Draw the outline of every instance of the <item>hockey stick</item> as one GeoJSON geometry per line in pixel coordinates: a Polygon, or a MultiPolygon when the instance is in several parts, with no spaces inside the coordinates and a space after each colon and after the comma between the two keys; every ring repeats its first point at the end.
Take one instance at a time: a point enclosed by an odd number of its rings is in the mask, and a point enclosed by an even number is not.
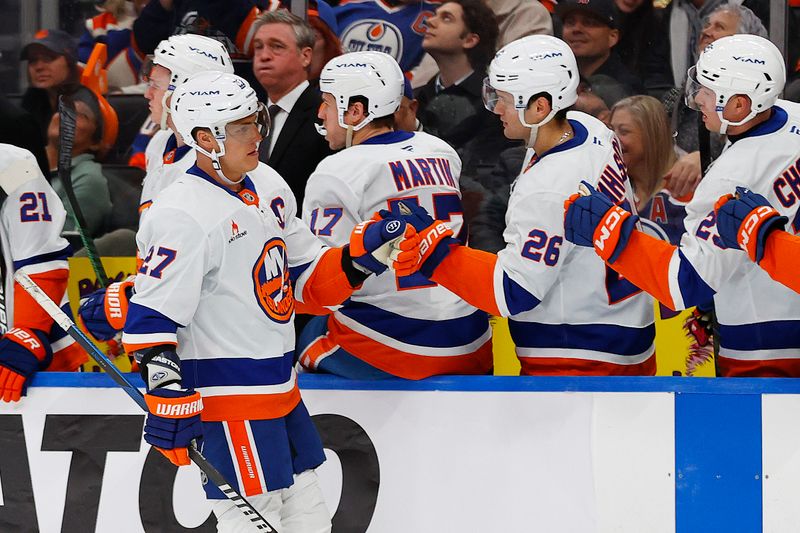
{"type": "Polygon", "coordinates": [[[103,266],[93,239],[87,235],[87,226],[85,218],[75,195],[71,178],[72,152],[73,142],[76,129],[76,113],[73,102],[60,95],[58,109],[60,117],[59,134],[58,175],[65,189],[66,195],[73,212],[79,234],[93,269],[102,288],[108,287],[109,282],[108,277],[103,266]]]}
{"type": "MultiPolygon", "coordinates": [[[[37,286],[26,273],[19,270],[14,275],[15,280],[20,284],[55,321],[58,325],[72,337],[97,363],[144,411],[149,412],[143,395],[119,370],[106,356],[75,324],[66,313],[37,286]]],[[[211,482],[215,484],[226,497],[233,502],[236,506],[250,521],[257,531],[262,531],[268,533],[278,533],[239,492],[228,483],[223,476],[202,454],[193,443],[188,449],[189,456],[211,482]]]]}

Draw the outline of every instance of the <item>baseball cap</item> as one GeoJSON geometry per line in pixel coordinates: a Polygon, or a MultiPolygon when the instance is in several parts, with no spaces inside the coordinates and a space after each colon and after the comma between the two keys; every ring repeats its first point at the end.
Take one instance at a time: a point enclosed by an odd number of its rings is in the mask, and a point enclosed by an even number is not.
{"type": "Polygon", "coordinates": [[[555,7],[555,11],[562,21],[572,12],[581,11],[590,15],[613,28],[617,28],[614,6],[613,0],[561,0],[555,7]]]}
{"type": "Polygon", "coordinates": [[[21,60],[28,60],[28,55],[31,48],[36,45],[40,45],[45,47],[53,52],[66,57],[68,61],[73,63],[77,61],[77,49],[75,39],[68,33],[64,31],[56,29],[45,29],[37,31],[34,36],[34,40],[26,45],[21,52],[21,60]]]}

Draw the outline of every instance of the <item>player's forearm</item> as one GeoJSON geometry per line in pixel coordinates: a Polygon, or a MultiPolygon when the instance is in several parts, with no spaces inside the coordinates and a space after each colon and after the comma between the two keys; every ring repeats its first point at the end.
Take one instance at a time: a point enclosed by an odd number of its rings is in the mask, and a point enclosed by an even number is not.
{"type": "Polygon", "coordinates": [[[363,282],[367,276],[355,269],[346,247],[328,249],[323,253],[302,289],[302,298],[305,310],[338,305],[345,301],[363,282]]]}
{"type": "Polygon", "coordinates": [[[798,274],[797,265],[800,260],[800,238],[784,231],[775,231],[767,238],[764,257],[759,264],[773,279],[783,284],[796,292],[800,293],[800,274],[798,274]]]}
{"type": "Polygon", "coordinates": [[[712,299],[715,292],[702,278],[680,248],[636,230],[632,234],[625,248],[615,262],[608,265],[637,287],[648,293],[672,310],[680,310],[706,303],[712,299]]]}
{"type": "MultiPolygon", "coordinates": [[[[49,332],[53,324],[53,320],[42,308],[22,287],[15,283],[14,296],[14,310],[13,325],[20,327],[25,327],[42,331],[49,332]]],[[[61,302],[66,290],[68,275],[68,269],[58,269],[29,275],[31,279],[45,292],[50,299],[56,302],[61,302]]]]}
{"type": "Polygon", "coordinates": [[[497,255],[463,246],[454,246],[446,257],[434,272],[430,279],[446,288],[470,304],[480,309],[496,316],[502,316],[495,298],[494,277],[497,255]]]}
{"type": "MultiPolygon", "coordinates": [[[[677,308],[669,286],[669,267],[677,248],[669,243],[645,234],[637,230],[632,233],[626,247],[614,263],[609,266],[627,279],[637,287],[648,293],[672,310],[677,308]]],[[[692,306],[688,302],[684,302],[688,306],[692,306]]]]}

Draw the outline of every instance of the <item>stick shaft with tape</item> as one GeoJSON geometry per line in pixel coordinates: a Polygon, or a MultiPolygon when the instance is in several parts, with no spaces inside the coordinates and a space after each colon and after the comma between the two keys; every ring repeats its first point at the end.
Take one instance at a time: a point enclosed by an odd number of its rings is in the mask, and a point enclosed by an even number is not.
{"type": "MultiPolygon", "coordinates": [[[[144,411],[148,411],[143,394],[130,382],[101,350],[79,329],[68,315],[39,287],[32,280],[27,274],[21,271],[16,271],[14,278],[20,285],[51,317],[66,332],[95,360],[98,364],[144,411]]],[[[188,449],[189,456],[211,482],[215,484],[224,495],[235,504],[238,509],[248,518],[256,531],[271,533],[278,533],[275,529],[227,481],[223,476],[202,454],[193,444],[188,449]]]]}

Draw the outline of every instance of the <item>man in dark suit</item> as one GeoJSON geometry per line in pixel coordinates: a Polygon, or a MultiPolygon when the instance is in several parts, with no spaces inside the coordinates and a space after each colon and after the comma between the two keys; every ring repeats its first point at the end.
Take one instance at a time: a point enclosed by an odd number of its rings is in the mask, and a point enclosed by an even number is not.
{"type": "Polygon", "coordinates": [[[308,75],[316,33],[307,23],[285,10],[262,13],[254,24],[253,39],[254,54],[253,65],[255,77],[268,93],[268,108],[272,122],[270,134],[262,142],[259,149],[261,160],[276,170],[287,182],[296,196],[299,210],[302,205],[306,181],[321,160],[332,153],[325,139],[317,133],[314,124],[321,99],[317,89],[309,84],[308,75]]]}

